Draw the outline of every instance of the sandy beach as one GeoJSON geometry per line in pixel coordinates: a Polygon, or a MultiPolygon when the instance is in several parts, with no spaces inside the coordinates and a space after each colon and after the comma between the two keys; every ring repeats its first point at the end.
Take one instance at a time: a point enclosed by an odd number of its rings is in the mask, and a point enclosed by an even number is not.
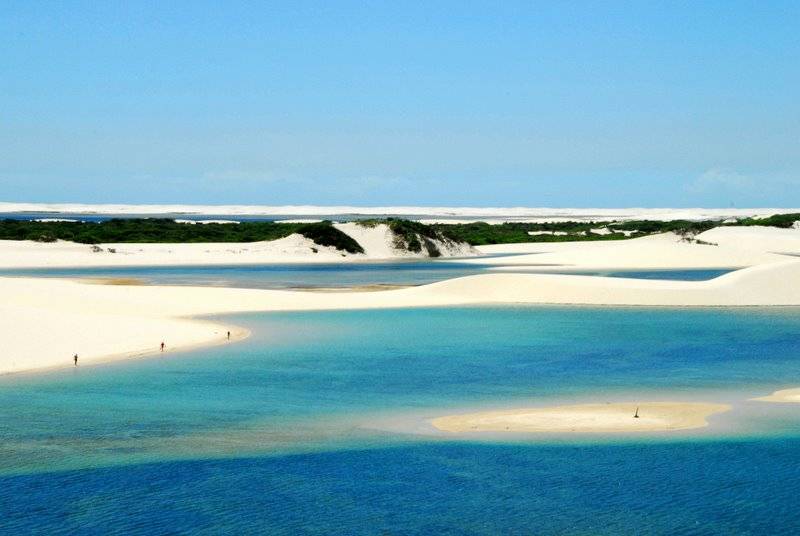
{"type": "Polygon", "coordinates": [[[751,399],[754,401],[780,403],[800,403],[800,388],[790,388],[776,391],[770,395],[751,399]]]}
{"type": "Polygon", "coordinates": [[[722,404],[678,402],[644,402],[630,403],[586,404],[483,412],[434,418],[430,424],[442,431],[453,433],[505,432],[514,433],[626,433],[688,430],[708,426],[708,416],[728,411],[730,406],[722,404]],[[638,417],[633,417],[638,410],[638,417]]]}
{"type": "MultiPolygon", "coordinates": [[[[800,259],[768,251],[776,247],[773,239],[780,234],[782,248],[794,248],[794,235],[773,232],[781,229],[756,230],[756,239],[733,238],[727,235],[739,230],[731,228],[722,233],[748,251],[750,266],[708,281],[670,281],[550,274],[494,273],[458,278],[418,287],[362,292],[316,292],[215,288],[90,284],[72,280],[0,277],[1,311],[6,320],[0,329],[5,351],[0,356],[0,373],[70,365],[73,354],[79,354],[81,364],[156,352],[162,340],[170,350],[224,342],[229,326],[196,317],[242,312],[356,309],[465,305],[511,304],[556,304],[654,306],[800,306],[800,259]]],[[[563,249],[580,261],[575,266],[587,267],[601,255],[625,267],[640,266],[644,258],[655,259],[648,264],[675,265],[675,248],[687,249],[679,264],[703,268],[713,259],[687,252],[708,250],[727,259],[733,247],[678,243],[672,238],[652,237],[616,243],[573,243],[544,245],[563,249]],[[628,251],[626,255],[607,252],[612,247],[628,251]]],[[[37,254],[60,257],[62,248],[83,248],[70,262],[91,263],[93,253],[84,246],[4,242],[0,244],[1,263],[33,262],[37,254]]],[[[193,259],[175,245],[150,245],[151,249],[172,248],[174,258],[193,259]]],[[[223,249],[208,249],[219,262],[227,262],[234,255],[223,249]]],[[[209,248],[209,244],[189,244],[180,246],[209,248]]]]}

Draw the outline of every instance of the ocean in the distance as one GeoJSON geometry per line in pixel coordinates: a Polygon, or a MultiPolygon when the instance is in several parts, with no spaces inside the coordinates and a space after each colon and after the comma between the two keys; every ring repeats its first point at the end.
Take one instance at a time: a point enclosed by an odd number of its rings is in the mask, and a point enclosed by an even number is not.
{"type": "Polygon", "coordinates": [[[560,307],[469,307],[239,315],[228,319],[254,330],[249,340],[220,347],[98,366],[0,377],[0,532],[7,534],[224,534],[795,534],[800,528],[796,507],[800,489],[800,406],[761,404],[747,399],[800,383],[800,309],[680,309],[560,307]],[[711,418],[712,427],[673,435],[488,438],[479,442],[456,440],[426,429],[426,418],[463,410],[588,401],[660,399],[722,401],[733,405],[732,412],[711,418]]]}

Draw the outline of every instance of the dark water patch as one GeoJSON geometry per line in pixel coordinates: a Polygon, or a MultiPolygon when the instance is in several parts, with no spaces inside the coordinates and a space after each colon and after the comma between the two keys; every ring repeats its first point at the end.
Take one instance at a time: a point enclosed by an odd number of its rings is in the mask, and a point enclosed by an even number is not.
{"type": "Polygon", "coordinates": [[[266,458],[173,462],[0,478],[0,529],[3,533],[92,534],[236,533],[243,534],[553,534],[796,534],[800,527],[796,499],[800,491],[800,439],[750,442],[715,442],[692,444],[649,444],[593,446],[513,446],[472,444],[420,445],[266,458]]]}

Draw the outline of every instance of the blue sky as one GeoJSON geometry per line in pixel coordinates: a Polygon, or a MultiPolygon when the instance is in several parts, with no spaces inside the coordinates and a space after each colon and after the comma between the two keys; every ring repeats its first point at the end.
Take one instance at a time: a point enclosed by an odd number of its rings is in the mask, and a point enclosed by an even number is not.
{"type": "Polygon", "coordinates": [[[212,2],[37,2],[5,1],[0,19],[0,201],[57,202],[531,206],[800,206],[800,3],[775,1],[613,2],[212,2]]]}

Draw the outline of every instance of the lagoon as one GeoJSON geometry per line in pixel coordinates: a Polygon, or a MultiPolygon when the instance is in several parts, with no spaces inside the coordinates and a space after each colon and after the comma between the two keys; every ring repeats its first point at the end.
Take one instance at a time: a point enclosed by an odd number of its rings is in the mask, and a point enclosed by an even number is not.
{"type": "Polygon", "coordinates": [[[306,533],[406,533],[581,532],[604,533],[636,532],[647,523],[652,532],[785,532],[798,524],[793,512],[800,441],[800,412],[793,406],[748,402],[748,398],[799,384],[800,312],[796,309],[676,309],[560,307],[468,307],[241,315],[230,319],[253,330],[253,338],[227,346],[98,366],[0,378],[0,525],[3,531],[69,532],[69,527],[100,527],[112,517],[122,533],[169,527],[177,531],[231,531],[287,533],[303,528],[306,533]],[[624,436],[491,437],[478,441],[449,437],[426,428],[427,419],[465,409],[546,405],[565,402],[658,399],[726,401],[735,407],[729,414],[712,417],[710,428],[679,433],[624,436]],[[158,503],[167,496],[172,502],[165,510],[158,503]]]}
{"type": "MultiPolygon", "coordinates": [[[[497,264],[487,265],[453,261],[409,260],[385,262],[354,262],[344,263],[176,266],[8,269],[0,271],[0,276],[72,278],[116,280],[129,280],[145,284],[205,286],[275,289],[331,289],[382,285],[391,286],[422,285],[459,277],[491,272],[491,267],[502,266],[502,256],[495,256],[497,264]]],[[[727,269],[649,270],[623,271],[571,271],[566,269],[547,272],[598,276],[699,281],[711,279],[732,271],[727,269]]],[[[512,270],[504,270],[503,273],[537,273],[542,267],[514,265],[512,270]]]]}

